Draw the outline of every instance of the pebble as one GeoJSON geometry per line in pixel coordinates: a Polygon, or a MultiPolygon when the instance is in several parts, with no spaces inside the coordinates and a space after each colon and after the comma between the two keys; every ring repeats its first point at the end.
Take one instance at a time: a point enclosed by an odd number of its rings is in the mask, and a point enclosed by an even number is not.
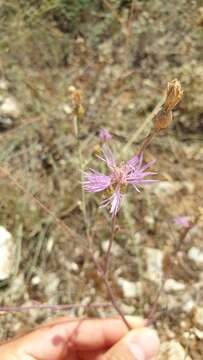
{"type": "Polygon", "coordinates": [[[55,273],[50,273],[44,278],[45,288],[45,293],[47,297],[48,298],[49,298],[56,295],[57,293],[58,288],[60,280],[59,279],[55,273]]]}
{"type": "Polygon", "coordinates": [[[171,279],[167,279],[164,285],[164,290],[167,292],[176,292],[180,291],[185,290],[186,286],[184,283],[179,282],[174,279],[170,278],[171,279]]]}
{"type": "Polygon", "coordinates": [[[0,130],[6,130],[12,128],[14,126],[14,122],[13,118],[2,116],[0,116],[0,130]]]}
{"type": "Polygon", "coordinates": [[[131,298],[140,297],[142,294],[142,286],[141,282],[132,282],[120,277],[117,281],[119,286],[120,286],[123,292],[124,297],[127,298],[131,298]]]}
{"type": "Polygon", "coordinates": [[[6,91],[7,89],[8,91],[9,84],[7,80],[3,78],[1,78],[0,81],[0,90],[6,91]]]}
{"type": "Polygon", "coordinates": [[[5,227],[1,226],[0,227],[0,281],[8,279],[11,275],[14,267],[16,248],[13,239],[12,235],[5,227]]]}
{"type": "Polygon", "coordinates": [[[20,114],[20,108],[16,100],[12,97],[7,97],[3,99],[1,104],[0,107],[0,115],[7,116],[9,117],[10,116],[14,118],[18,118],[20,114]]]}
{"type": "Polygon", "coordinates": [[[35,276],[31,279],[31,284],[34,286],[38,286],[41,282],[41,278],[37,275],[35,276]]]}
{"type": "MultiPolygon", "coordinates": [[[[111,254],[115,255],[113,256],[118,256],[122,254],[122,248],[115,242],[113,242],[111,250],[111,254]]],[[[109,240],[104,240],[103,242],[102,240],[101,246],[103,251],[106,252],[108,248],[109,244],[109,240]]]]}
{"type": "Polygon", "coordinates": [[[191,247],[189,251],[188,252],[188,258],[193,261],[198,265],[203,265],[203,251],[200,249],[196,247],[191,247]]]}
{"type": "Polygon", "coordinates": [[[163,266],[162,268],[163,260],[163,254],[161,250],[153,248],[147,248],[145,249],[146,261],[146,267],[147,267],[146,271],[144,275],[145,278],[157,284],[161,284],[163,275],[163,266]]]}
{"type": "Polygon", "coordinates": [[[191,299],[187,301],[183,306],[183,311],[186,313],[191,313],[195,307],[195,302],[191,299]]]}
{"type": "Polygon", "coordinates": [[[66,115],[69,115],[73,113],[73,108],[69,105],[67,104],[63,104],[62,108],[63,110],[66,115]]]}
{"type": "Polygon", "coordinates": [[[148,215],[144,217],[144,220],[148,226],[150,230],[153,230],[155,225],[155,220],[153,216],[148,215]]]}
{"type": "Polygon", "coordinates": [[[196,328],[191,329],[193,330],[193,332],[198,339],[203,340],[203,331],[200,330],[196,328]]]}
{"type": "Polygon", "coordinates": [[[121,307],[122,310],[125,315],[134,315],[136,312],[136,310],[134,306],[125,304],[122,304],[121,307]]]}
{"type": "Polygon", "coordinates": [[[158,182],[160,183],[152,184],[149,189],[158,196],[164,196],[162,197],[171,196],[175,194],[179,191],[183,189],[186,189],[191,195],[194,191],[194,185],[192,182],[188,181],[178,182],[180,181],[173,182],[163,181],[158,182]]]}
{"type": "Polygon", "coordinates": [[[157,360],[191,360],[191,357],[187,355],[185,350],[181,344],[177,341],[176,340],[172,340],[170,341],[166,341],[162,343],[160,347],[160,351],[158,355],[157,360]]]}

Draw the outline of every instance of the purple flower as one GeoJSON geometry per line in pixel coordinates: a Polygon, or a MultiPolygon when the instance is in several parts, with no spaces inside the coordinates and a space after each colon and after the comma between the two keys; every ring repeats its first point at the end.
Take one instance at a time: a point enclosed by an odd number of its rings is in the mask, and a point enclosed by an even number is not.
{"type": "Polygon", "coordinates": [[[108,132],[109,131],[104,128],[101,128],[99,133],[99,137],[102,142],[106,142],[112,139],[112,135],[108,132]]]}
{"type": "Polygon", "coordinates": [[[174,221],[176,225],[180,225],[182,227],[187,228],[191,227],[191,224],[188,217],[186,216],[179,216],[175,218],[174,221]]]}
{"type": "Polygon", "coordinates": [[[124,192],[127,186],[127,185],[131,184],[139,193],[139,186],[148,184],[156,181],[157,180],[145,179],[145,177],[156,174],[155,172],[145,171],[156,162],[153,160],[143,166],[143,154],[134,156],[133,158],[126,163],[122,164],[118,166],[116,162],[115,158],[109,147],[105,143],[103,146],[103,157],[98,157],[105,162],[109,170],[109,174],[107,175],[102,174],[92,169],[84,173],[84,180],[83,185],[85,190],[89,192],[98,192],[107,190],[110,192],[111,196],[107,198],[101,203],[101,207],[105,207],[109,205],[111,207],[110,211],[113,217],[117,214],[120,208],[124,192]]]}

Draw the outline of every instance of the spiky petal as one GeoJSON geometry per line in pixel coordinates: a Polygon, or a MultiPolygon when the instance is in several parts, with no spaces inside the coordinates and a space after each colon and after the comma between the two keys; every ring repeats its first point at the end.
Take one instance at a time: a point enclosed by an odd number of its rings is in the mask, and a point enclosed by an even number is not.
{"type": "Polygon", "coordinates": [[[104,191],[108,189],[112,192],[113,188],[113,192],[110,197],[105,199],[101,204],[101,207],[111,206],[110,211],[113,217],[117,214],[121,206],[123,195],[123,188],[126,188],[129,184],[134,186],[137,191],[140,191],[138,186],[149,184],[156,181],[151,179],[145,179],[146,177],[157,174],[155,172],[145,171],[154,164],[155,160],[153,160],[143,166],[143,154],[136,155],[125,164],[118,166],[115,158],[112,152],[108,146],[105,143],[103,146],[103,157],[100,157],[106,164],[109,170],[109,175],[104,175],[94,170],[90,169],[90,171],[84,173],[84,181],[83,185],[85,190],[89,192],[97,192],[104,191]]]}

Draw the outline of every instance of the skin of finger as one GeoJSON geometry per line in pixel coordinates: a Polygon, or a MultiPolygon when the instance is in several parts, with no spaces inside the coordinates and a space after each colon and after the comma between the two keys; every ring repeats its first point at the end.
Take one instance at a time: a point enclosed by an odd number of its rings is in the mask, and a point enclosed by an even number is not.
{"type": "MultiPolygon", "coordinates": [[[[89,320],[85,319],[77,320],[64,319],[56,320],[56,321],[50,325],[44,326],[29,334],[28,335],[16,340],[14,345],[22,355],[23,352],[29,354],[34,358],[53,360],[57,360],[61,359],[64,353],[64,347],[66,351],[68,347],[75,347],[79,350],[88,351],[103,349],[110,347],[116,342],[120,340],[127,332],[127,329],[121,319],[95,319],[89,320]]],[[[127,321],[131,321],[132,326],[141,326],[143,320],[132,317],[127,321]]]]}
{"type": "Polygon", "coordinates": [[[137,340],[136,344],[139,346],[136,349],[136,355],[139,351],[139,355],[141,355],[140,350],[143,349],[145,354],[142,355],[142,358],[145,359],[155,360],[156,359],[151,357],[157,352],[158,354],[160,344],[157,335],[153,334],[151,329],[149,333],[149,331],[146,327],[141,329],[135,329],[129,333],[117,343],[108,350],[103,355],[99,356],[97,360],[136,360],[136,356],[131,348],[132,344],[132,339],[135,347],[135,337],[137,340]],[[145,341],[143,344],[143,337],[139,338],[145,334],[145,341]],[[148,331],[148,340],[146,335],[148,331]],[[150,342],[148,341],[150,338],[150,342]]]}

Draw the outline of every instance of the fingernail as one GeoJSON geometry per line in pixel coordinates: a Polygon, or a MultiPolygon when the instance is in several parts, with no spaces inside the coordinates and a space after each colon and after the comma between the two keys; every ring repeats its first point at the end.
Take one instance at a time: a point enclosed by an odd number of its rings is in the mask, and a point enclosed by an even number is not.
{"type": "Polygon", "coordinates": [[[157,335],[155,331],[150,329],[144,329],[141,333],[133,334],[133,330],[127,337],[128,346],[131,352],[134,356],[136,360],[149,360],[153,358],[157,353],[159,349],[159,340],[157,335]]]}

